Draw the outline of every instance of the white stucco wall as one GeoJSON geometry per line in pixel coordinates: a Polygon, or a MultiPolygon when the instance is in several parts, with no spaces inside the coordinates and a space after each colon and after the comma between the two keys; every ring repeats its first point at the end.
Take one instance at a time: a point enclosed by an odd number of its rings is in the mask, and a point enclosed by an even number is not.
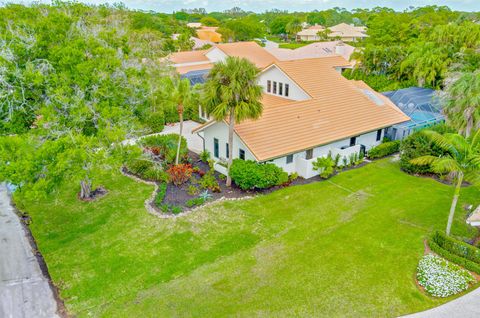
{"type": "MultiPolygon", "coordinates": [[[[227,160],[226,153],[226,145],[228,142],[228,126],[222,122],[218,122],[210,126],[205,129],[203,136],[205,140],[205,149],[210,152],[211,158],[216,161],[223,160],[223,161],[227,160]],[[219,158],[214,158],[214,138],[217,138],[219,141],[219,158]]],[[[236,134],[234,134],[233,147],[233,159],[239,158],[239,149],[243,149],[245,152],[245,160],[255,160],[255,158],[241,140],[236,134]]]]}
{"type": "MultiPolygon", "coordinates": [[[[273,86],[273,81],[276,81],[278,83],[289,84],[289,97],[282,95],[278,95],[278,86],[277,89],[277,94],[269,93],[275,95],[294,100],[304,100],[311,99],[311,97],[283,72],[275,66],[273,66],[268,69],[260,74],[259,79],[259,84],[264,87],[264,92],[267,93],[267,81],[271,80],[273,86]]],[[[285,91],[285,90],[285,86],[283,89],[283,95],[285,91]]]]}
{"type": "Polygon", "coordinates": [[[224,52],[217,48],[214,48],[205,54],[208,59],[212,62],[214,63],[225,60],[227,56],[224,52]]]}
{"type": "MultiPolygon", "coordinates": [[[[309,178],[319,174],[313,170],[312,163],[319,157],[327,156],[330,151],[334,157],[338,152],[342,158],[340,163],[343,163],[343,157],[349,159],[350,154],[360,152],[360,145],[364,145],[367,151],[373,147],[381,143],[381,141],[376,141],[377,131],[373,131],[356,137],[356,146],[350,147],[350,138],[348,138],[325,145],[313,148],[313,155],[312,159],[306,160],[306,150],[298,152],[293,154],[293,159],[291,163],[287,163],[287,156],[280,157],[269,161],[281,168],[286,172],[290,174],[294,172],[298,173],[302,177],[309,178]],[[341,149],[343,147],[346,149],[341,149]]],[[[226,145],[228,141],[228,127],[224,122],[213,124],[205,129],[203,135],[205,139],[205,149],[209,151],[213,159],[217,161],[226,161],[226,145]],[[214,158],[214,138],[219,139],[219,158],[214,158]]],[[[257,161],[239,137],[235,133],[234,137],[233,158],[239,158],[239,148],[245,150],[245,159],[257,161]]],[[[384,136],[384,130],[382,130],[381,140],[384,136]]],[[[224,172],[220,167],[217,171],[224,172]]]]}

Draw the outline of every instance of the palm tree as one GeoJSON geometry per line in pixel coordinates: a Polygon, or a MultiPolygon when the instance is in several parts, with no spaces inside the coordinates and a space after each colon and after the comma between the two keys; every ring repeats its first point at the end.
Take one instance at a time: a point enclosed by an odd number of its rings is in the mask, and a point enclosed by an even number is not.
{"type": "Polygon", "coordinates": [[[179,130],[179,137],[176,156],[175,165],[179,165],[179,158],[182,138],[183,132],[183,120],[184,106],[192,97],[192,91],[189,79],[184,78],[184,79],[166,77],[163,89],[165,93],[166,91],[168,101],[173,103],[176,105],[179,118],[180,125],[179,130]]]}
{"type": "Polygon", "coordinates": [[[423,132],[433,143],[448,153],[448,155],[439,157],[428,155],[411,160],[412,164],[423,165],[430,165],[434,172],[440,174],[449,174],[456,185],[454,195],[451,206],[446,231],[449,236],[457,203],[460,193],[461,186],[464,180],[477,185],[480,181],[480,130],[476,132],[473,136],[467,138],[459,134],[447,133],[442,135],[437,132],[428,130],[423,132]]]}
{"type": "Polygon", "coordinates": [[[215,64],[208,76],[208,79],[204,86],[204,103],[208,113],[217,121],[221,121],[228,118],[229,128],[229,135],[228,139],[229,149],[226,186],[231,186],[230,170],[233,158],[233,146],[234,124],[247,119],[256,119],[260,117],[263,111],[263,107],[260,101],[262,94],[262,88],[258,83],[258,79],[259,69],[249,61],[243,58],[233,57],[228,57],[225,61],[215,64]]]}
{"type": "Polygon", "coordinates": [[[480,71],[460,73],[453,79],[446,81],[446,106],[444,110],[448,120],[452,125],[467,137],[471,135],[472,131],[480,128],[480,71]]]}
{"type": "Polygon", "coordinates": [[[297,18],[294,18],[293,20],[286,25],[286,32],[292,36],[292,37],[296,37],[296,34],[302,30],[302,25],[301,21],[297,18]]]}

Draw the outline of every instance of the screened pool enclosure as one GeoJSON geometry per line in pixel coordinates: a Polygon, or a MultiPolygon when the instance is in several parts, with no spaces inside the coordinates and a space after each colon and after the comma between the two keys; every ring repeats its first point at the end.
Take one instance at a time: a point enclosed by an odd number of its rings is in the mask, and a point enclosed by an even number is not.
{"type": "Polygon", "coordinates": [[[410,121],[395,125],[386,130],[386,136],[393,140],[403,139],[415,131],[427,127],[443,122],[445,119],[442,113],[441,101],[434,90],[426,88],[413,87],[392,91],[382,93],[387,97],[401,110],[412,119],[410,121]]]}

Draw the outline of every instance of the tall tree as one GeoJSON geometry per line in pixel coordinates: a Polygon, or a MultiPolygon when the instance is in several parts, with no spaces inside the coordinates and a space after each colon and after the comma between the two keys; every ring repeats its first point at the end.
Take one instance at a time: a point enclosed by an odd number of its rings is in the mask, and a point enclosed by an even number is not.
{"type": "Polygon", "coordinates": [[[412,164],[423,165],[430,165],[435,173],[442,174],[449,174],[455,186],[454,194],[450,210],[446,231],[448,236],[450,233],[455,211],[463,181],[465,180],[474,184],[479,184],[480,180],[480,130],[476,132],[473,136],[467,138],[459,134],[446,133],[442,135],[437,132],[429,130],[422,132],[431,139],[433,143],[448,153],[448,155],[439,157],[428,155],[411,160],[412,164]]]}
{"type": "Polygon", "coordinates": [[[302,30],[302,24],[300,20],[301,19],[295,18],[289,22],[286,26],[286,30],[288,34],[294,38],[296,37],[296,34],[302,30]]]}
{"type": "Polygon", "coordinates": [[[235,57],[229,57],[223,62],[217,63],[210,72],[207,81],[204,86],[204,103],[208,112],[215,120],[220,121],[228,119],[229,127],[229,135],[228,139],[229,149],[226,186],[231,186],[230,170],[233,158],[233,146],[234,125],[248,119],[256,119],[260,117],[263,111],[263,107],[260,100],[262,95],[262,88],[258,83],[258,78],[259,70],[256,66],[246,59],[235,57]]]}
{"type": "Polygon", "coordinates": [[[175,163],[177,165],[179,164],[179,160],[180,150],[183,132],[183,118],[185,107],[184,109],[185,103],[189,102],[192,97],[192,91],[189,79],[182,79],[176,78],[165,78],[165,84],[163,88],[165,92],[167,92],[168,100],[176,105],[179,118],[179,137],[175,163]]]}
{"type": "Polygon", "coordinates": [[[449,123],[467,137],[471,135],[472,131],[480,128],[480,71],[479,71],[454,74],[453,77],[446,81],[446,94],[445,98],[446,104],[444,111],[447,117],[449,123]]]}

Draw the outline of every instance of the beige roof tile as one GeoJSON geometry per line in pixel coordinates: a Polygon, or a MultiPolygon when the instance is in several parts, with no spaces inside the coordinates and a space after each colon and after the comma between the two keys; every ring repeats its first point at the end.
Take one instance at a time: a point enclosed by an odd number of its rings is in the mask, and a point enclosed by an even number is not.
{"type": "Polygon", "coordinates": [[[189,63],[202,62],[208,62],[209,60],[205,55],[205,53],[209,50],[198,50],[196,51],[190,51],[178,52],[172,53],[169,57],[169,59],[172,63],[177,64],[189,63]]]}
{"type": "Polygon", "coordinates": [[[336,66],[344,65],[346,61],[340,57],[321,58],[275,63],[293,80],[311,95],[313,99],[302,101],[294,101],[270,95],[264,94],[262,101],[264,108],[262,116],[257,120],[247,120],[235,126],[235,131],[256,158],[260,161],[264,161],[323,145],[386,127],[409,120],[398,108],[387,99],[380,105],[367,96],[363,90],[368,90],[371,94],[380,95],[362,82],[353,82],[346,79],[335,70],[336,66]]]}
{"type": "Polygon", "coordinates": [[[223,51],[226,54],[230,56],[234,56],[248,59],[253,63],[259,68],[263,68],[269,65],[277,60],[274,56],[255,42],[237,42],[233,43],[228,43],[216,45],[216,47],[223,51]]]}

